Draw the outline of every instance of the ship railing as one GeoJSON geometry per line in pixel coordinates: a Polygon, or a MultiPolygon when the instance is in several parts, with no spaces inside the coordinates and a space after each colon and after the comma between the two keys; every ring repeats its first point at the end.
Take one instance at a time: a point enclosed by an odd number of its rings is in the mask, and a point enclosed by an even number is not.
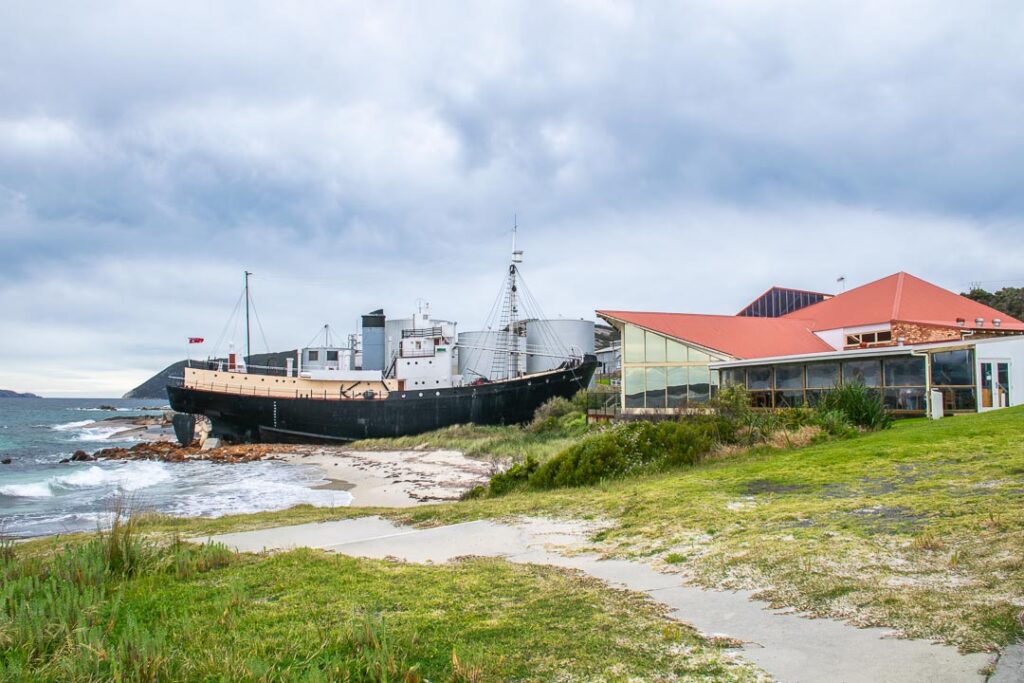
{"type": "MultiPolygon", "coordinates": [[[[193,359],[186,362],[186,367],[197,369],[202,369],[223,372],[232,372],[240,374],[247,374],[271,376],[288,376],[286,367],[249,364],[248,366],[239,361],[232,369],[227,359],[217,359],[197,360],[193,359]]],[[[292,370],[292,376],[298,376],[298,369],[296,365],[292,370]]]]}
{"type": "Polygon", "coordinates": [[[412,329],[406,329],[402,330],[402,338],[440,337],[443,336],[443,330],[441,327],[435,326],[436,327],[412,329]]]}
{"type": "Polygon", "coordinates": [[[387,392],[371,391],[359,393],[346,392],[342,386],[337,391],[324,389],[318,390],[297,388],[293,390],[279,388],[254,386],[246,387],[233,384],[210,382],[189,382],[186,386],[183,381],[182,386],[199,391],[208,391],[233,395],[291,399],[297,398],[303,399],[335,401],[342,400],[381,400],[387,398],[387,392]]]}
{"type": "Polygon", "coordinates": [[[427,358],[436,356],[433,346],[429,348],[418,350],[411,350],[402,353],[400,357],[404,359],[407,358],[427,358]]]}

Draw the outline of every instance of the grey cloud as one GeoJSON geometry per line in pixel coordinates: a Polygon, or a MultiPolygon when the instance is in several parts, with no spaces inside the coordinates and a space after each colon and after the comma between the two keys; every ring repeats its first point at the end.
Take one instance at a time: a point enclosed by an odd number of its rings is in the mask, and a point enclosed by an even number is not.
{"type": "Polygon", "coordinates": [[[65,368],[113,328],[120,331],[90,357],[96,373],[127,356],[139,375],[181,353],[166,338],[210,332],[232,306],[242,268],[255,271],[275,347],[293,346],[324,320],[350,326],[360,311],[379,305],[408,309],[422,295],[441,313],[476,325],[490,305],[508,247],[510,216],[519,212],[532,286],[550,314],[587,315],[595,306],[732,312],[773,282],[827,290],[841,271],[854,283],[903,268],[956,289],[975,279],[1019,278],[1024,100],[1023,10],[1014,2],[692,3],[421,4],[111,4],[99,9],[74,3],[6,8],[0,26],[0,300],[8,314],[0,350],[0,383],[50,335],[69,336],[65,368]]]}

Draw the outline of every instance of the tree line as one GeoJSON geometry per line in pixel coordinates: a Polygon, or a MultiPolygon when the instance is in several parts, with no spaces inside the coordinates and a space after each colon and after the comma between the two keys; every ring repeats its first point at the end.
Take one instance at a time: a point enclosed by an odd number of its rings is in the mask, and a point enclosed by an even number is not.
{"type": "Polygon", "coordinates": [[[969,292],[962,294],[968,298],[996,309],[1012,317],[1019,319],[1024,319],[1024,287],[1005,287],[995,292],[991,292],[979,287],[974,287],[969,292]]]}

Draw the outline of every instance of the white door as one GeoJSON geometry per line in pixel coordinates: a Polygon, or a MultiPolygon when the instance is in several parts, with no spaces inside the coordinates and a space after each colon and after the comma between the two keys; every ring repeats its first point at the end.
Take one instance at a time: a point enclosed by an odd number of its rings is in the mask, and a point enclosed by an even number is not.
{"type": "Polygon", "coordinates": [[[983,411],[1010,406],[1010,361],[987,360],[980,363],[980,383],[979,410],[983,411]]]}

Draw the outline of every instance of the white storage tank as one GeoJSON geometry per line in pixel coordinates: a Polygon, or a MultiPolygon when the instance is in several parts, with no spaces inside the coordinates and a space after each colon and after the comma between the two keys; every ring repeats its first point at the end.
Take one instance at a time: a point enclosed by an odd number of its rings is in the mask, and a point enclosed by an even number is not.
{"type": "Polygon", "coordinates": [[[556,368],[569,356],[579,357],[585,354],[593,354],[595,349],[594,322],[581,319],[558,318],[545,320],[531,320],[526,322],[526,349],[528,353],[526,364],[527,373],[536,373],[556,368]],[[549,355],[533,355],[537,353],[549,355]]]}
{"type": "MultiPolygon", "coordinates": [[[[463,375],[463,382],[470,383],[482,377],[490,379],[494,362],[495,350],[499,342],[499,333],[495,331],[474,331],[462,332],[458,334],[458,374],[463,375]]],[[[525,351],[525,338],[517,337],[520,352],[525,351]]],[[[520,355],[520,367],[524,368],[524,364],[520,355]]]]}

